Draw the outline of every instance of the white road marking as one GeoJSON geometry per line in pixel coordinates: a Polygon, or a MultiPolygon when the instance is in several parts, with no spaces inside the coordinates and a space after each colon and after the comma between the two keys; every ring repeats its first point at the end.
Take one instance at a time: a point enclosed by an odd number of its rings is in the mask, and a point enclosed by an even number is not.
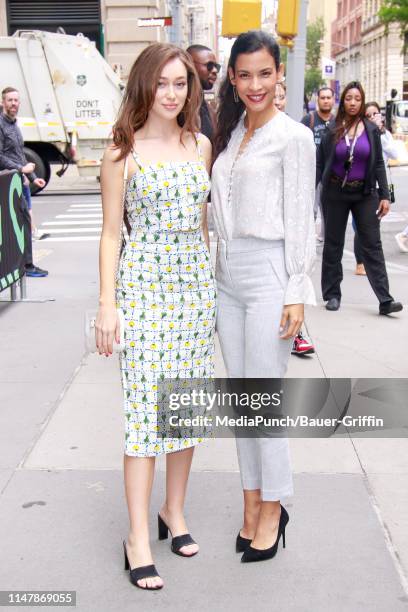
{"type": "Polygon", "coordinates": [[[102,214],[98,214],[94,213],[96,214],[76,214],[72,215],[70,214],[66,215],[64,214],[60,215],[56,215],[55,219],[56,218],[60,218],[69,219],[76,218],[80,219],[85,218],[102,218],[102,214]]]}
{"type": "Polygon", "coordinates": [[[96,242],[100,240],[99,236],[74,236],[70,237],[59,237],[53,238],[53,237],[45,239],[44,242],[67,242],[88,241],[94,241],[96,242]]]}
{"type": "MultiPolygon", "coordinates": [[[[389,270],[397,271],[401,271],[403,272],[408,273],[408,267],[398,264],[392,262],[386,261],[386,268],[389,270]]],[[[350,258],[355,258],[354,252],[344,249],[343,254],[350,258]]]]}
{"type": "Polygon", "coordinates": [[[54,234],[77,233],[97,232],[101,232],[101,227],[87,227],[85,228],[81,227],[79,228],[58,228],[50,230],[51,233],[54,234]]]}
{"type": "Polygon", "coordinates": [[[83,213],[87,213],[102,212],[102,208],[100,207],[89,207],[81,209],[82,208],[77,208],[73,209],[72,207],[68,208],[67,212],[71,214],[78,213],[82,214],[83,213]]]}
{"type": "Polygon", "coordinates": [[[96,203],[82,204],[72,204],[71,203],[70,208],[81,208],[79,209],[86,208],[92,208],[97,207],[101,208],[101,203],[95,202],[96,203]]]}
{"type": "Polygon", "coordinates": [[[58,226],[63,225],[61,226],[70,225],[97,225],[98,223],[102,224],[102,219],[100,222],[97,220],[87,220],[77,221],[79,220],[72,221],[66,220],[68,221],[58,221],[46,222],[42,223],[42,226],[58,226]]]}

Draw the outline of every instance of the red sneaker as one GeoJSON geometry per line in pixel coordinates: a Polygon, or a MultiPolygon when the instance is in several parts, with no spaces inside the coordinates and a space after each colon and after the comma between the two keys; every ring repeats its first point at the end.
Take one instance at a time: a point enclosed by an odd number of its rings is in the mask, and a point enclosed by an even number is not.
{"type": "Polygon", "coordinates": [[[291,353],[293,354],[302,355],[311,354],[315,352],[314,346],[311,342],[304,338],[300,331],[294,339],[292,348],[291,353]]]}

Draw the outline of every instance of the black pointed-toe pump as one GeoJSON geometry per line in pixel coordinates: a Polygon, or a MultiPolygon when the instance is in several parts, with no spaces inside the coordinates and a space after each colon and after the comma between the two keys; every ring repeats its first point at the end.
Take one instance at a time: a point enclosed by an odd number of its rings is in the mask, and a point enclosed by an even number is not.
{"type": "Polygon", "coordinates": [[[248,563],[246,562],[253,562],[265,560],[273,558],[277,552],[280,538],[282,535],[283,548],[285,548],[285,532],[286,526],[289,520],[289,516],[285,508],[281,505],[281,512],[279,522],[277,538],[274,544],[270,548],[262,550],[254,548],[250,545],[246,548],[240,562],[248,563]]]}
{"type": "Polygon", "coordinates": [[[252,540],[253,539],[244,538],[239,532],[236,539],[236,551],[237,553],[241,553],[245,551],[247,547],[251,544],[252,540]]]}

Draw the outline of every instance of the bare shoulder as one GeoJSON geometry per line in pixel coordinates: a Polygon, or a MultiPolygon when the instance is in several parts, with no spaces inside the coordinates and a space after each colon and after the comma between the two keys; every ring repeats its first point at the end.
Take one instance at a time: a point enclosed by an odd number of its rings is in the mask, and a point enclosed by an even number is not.
{"type": "Polygon", "coordinates": [[[112,170],[116,170],[116,169],[120,170],[124,165],[124,159],[119,160],[120,156],[120,151],[117,147],[111,144],[105,149],[103,157],[102,162],[103,167],[108,167],[112,170]]]}

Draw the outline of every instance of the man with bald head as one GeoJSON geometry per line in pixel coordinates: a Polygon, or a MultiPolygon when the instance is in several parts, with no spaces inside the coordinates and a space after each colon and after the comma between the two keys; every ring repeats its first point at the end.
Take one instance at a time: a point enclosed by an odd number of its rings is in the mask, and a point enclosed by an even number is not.
{"type": "Polygon", "coordinates": [[[215,123],[213,114],[204,97],[204,92],[212,89],[217,78],[218,73],[220,69],[220,64],[216,62],[216,57],[213,51],[209,48],[205,46],[196,44],[189,47],[187,51],[192,58],[200,80],[203,91],[203,100],[200,108],[201,132],[207,136],[211,141],[214,133],[215,123]]]}

